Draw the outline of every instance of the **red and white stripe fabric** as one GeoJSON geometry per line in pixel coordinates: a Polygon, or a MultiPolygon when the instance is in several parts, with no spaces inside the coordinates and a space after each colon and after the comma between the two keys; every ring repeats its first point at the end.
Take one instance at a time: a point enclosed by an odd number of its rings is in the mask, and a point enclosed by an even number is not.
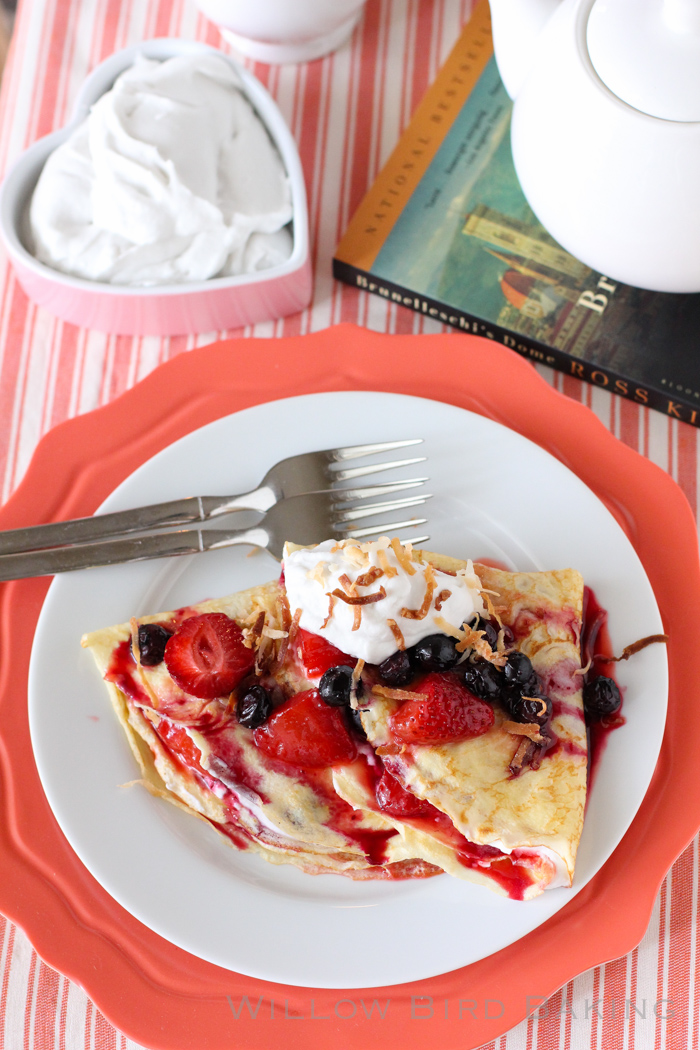
{"type": "MultiPolygon", "coordinates": [[[[333,250],[351,215],[387,157],[470,13],[470,0],[369,0],[363,22],[350,43],[332,57],[306,65],[276,68],[252,63],[250,67],[274,95],[299,144],[309,195],[315,285],[313,305],[303,314],[243,331],[164,339],[108,336],[61,323],[26,300],[4,256],[0,260],[0,500],[5,501],[19,483],[40,437],[58,422],[108,402],[168,358],[226,335],[282,336],[313,331],[341,321],[353,321],[382,332],[426,332],[442,330],[432,321],[333,281],[330,266],[333,250]]],[[[679,1050],[699,1047],[699,1012],[694,981],[698,967],[698,840],[685,851],[663,883],[645,939],[630,955],[577,977],[549,1001],[547,1017],[524,1022],[493,1044],[501,1050],[679,1050]]],[[[194,38],[223,47],[218,31],[198,13],[192,0],[21,0],[9,64],[2,84],[1,171],[31,142],[66,122],[83,77],[111,52],[141,39],[159,36],[194,38]]],[[[81,989],[40,961],[21,930],[0,916],[0,1047],[6,1050],[138,1050],[137,1046],[112,1028],[81,989]]],[[[575,399],[585,401],[614,434],[670,473],[682,487],[696,512],[698,497],[698,430],[541,367],[544,378],[575,399]]]]}

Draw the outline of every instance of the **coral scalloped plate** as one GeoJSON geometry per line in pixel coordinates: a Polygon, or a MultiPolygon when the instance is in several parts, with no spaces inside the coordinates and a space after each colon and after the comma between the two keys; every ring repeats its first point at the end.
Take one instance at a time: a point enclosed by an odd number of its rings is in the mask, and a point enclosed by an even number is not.
{"type": "Polygon", "coordinates": [[[1,584],[0,646],[5,655],[0,676],[0,908],[26,930],[42,958],[82,985],[109,1019],[130,1037],[157,1050],[245,1048],[325,1046],[339,1025],[348,1049],[478,1046],[516,1024],[526,1015],[526,996],[547,996],[581,970],[629,951],[643,936],[661,878],[700,826],[700,786],[695,742],[700,720],[700,683],[684,655],[694,650],[695,623],[700,613],[700,569],[695,521],[684,496],[669,476],[616,440],[587,409],[552,390],[528,364],[500,346],[465,335],[386,336],[345,325],[308,336],[266,341],[229,341],[180,355],[109,406],[56,427],[39,445],[23,483],[0,513],[0,526],[6,528],[91,513],[135,468],[180,437],[229,413],[274,399],[306,393],[363,389],[418,395],[469,409],[506,425],[556,456],[603,500],[629,538],[643,564],[669,635],[670,705],[662,749],[652,784],[626,836],[602,869],[566,907],[521,940],[469,966],[444,975],[381,990],[391,1004],[382,1022],[355,1005],[372,999],[372,989],[352,991],[339,1015],[335,1009],[344,992],[301,989],[246,977],[198,959],[153,933],[120,907],[88,873],[63,837],[42,791],[31,750],[26,707],[27,672],[35,626],[48,585],[47,579],[1,584]],[[417,1023],[410,1004],[417,995],[454,1002],[453,1010],[435,1012],[428,1027],[417,1023]],[[457,1000],[467,994],[478,1008],[458,1018],[457,1000]],[[497,1017],[488,1017],[487,999],[504,1004],[497,1017]],[[253,1012],[238,1007],[247,994],[253,1012]],[[325,1016],[334,1018],[326,1026],[314,1023],[325,1016]],[[532,986],[533,959],[536,963],[537,987],[532,986]],[[354,1012],[352,1023],[336,1019],[354,1012]]]}

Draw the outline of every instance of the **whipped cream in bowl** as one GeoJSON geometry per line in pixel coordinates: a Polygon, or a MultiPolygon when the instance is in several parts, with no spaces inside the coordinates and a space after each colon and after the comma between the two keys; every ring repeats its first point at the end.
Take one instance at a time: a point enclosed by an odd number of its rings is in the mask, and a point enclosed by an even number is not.
{"type": "Polygon", "coordinates": [[[33,252],[39,260],[58,270],[91,280],[146,286],[250,273],[286,262],[293,250],[291,187],[280,155],[246,95],[237,69],[221,54],[179,55],[161,62],[141,55],[92,106],[88,116],[48,158],[33,194],[29,214],[33,252]]]}
{"type": "Polygon", "coordinates": [[[147,41],[113,55],[94,70],[81,89],[71,124],[29,147],[0,187],[0,230],[21,284],[30,297],[67,321],[119,334],[179,334],[220,330],[283,316],[306,307],[312,293],[305,186],[296,145],[277,106],[254,76],[223,53],[200,43],[166,39],[147,41]]]}
{"type": "Polygon", "coordinates": [[[382,663],[399,648],[409,648],[432,634],[447,633],[446,627],[455,629],[485,613],[480,582],[470,561],[465,569],[453,573],[445,572],[421,560],[408,546],[385,537],[366,543],[330,540],[311,548],[286,549],[283,561],[285,586],[291,614],[300,609],[299,626],[326,639],[344,653],[372,664],[382,663]]]}

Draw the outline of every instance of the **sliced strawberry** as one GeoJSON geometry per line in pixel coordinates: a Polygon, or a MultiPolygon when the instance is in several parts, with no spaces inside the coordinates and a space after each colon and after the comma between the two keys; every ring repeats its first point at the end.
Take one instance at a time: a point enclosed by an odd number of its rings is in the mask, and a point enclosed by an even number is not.
{"type": "Polygon", "coordinates": [[[323,702],[317,690],[313,689],[294,695],[275,710],[266,723],[253,731],[254,741],[259,748],[271,756],[304,768],[319,768],[352,761],[357,755],[356,746],[347,729],[340,709],[330,707],[323,702]]]}
{"type": "Polygon", "coordinates": [[[168,749],[182,764],[186,769],[195,770],[204,776],[205,771],[201,765],[201,753],[188,734],[184,727],[171,722],[166,718],[162,718],[156,728],[156,732],[168,749]]]}
{"type": "Polygon", "coordinates": [[[202,699],[212,699],[226,695],[254,668],[255,653],[244,645],[242,632],[238,625],[224,613],[205,613],[185,619],[165,646],[164,660],[169,673],[178,686],[188,693],[202,699]]]}
{"type": "Polygon", "coordinates": [[[412,699],[405,701],[391,719],[391,733],[396,741],[411,744],[437,744],[465,739],[480,735],[488,730],[494,722],[494,713],[489,704],[473,695],[462,683],[456,675],[435,672],[429,674],[411,686],[411,691],[423,694],[425,699],[412,699]]]}
{"type": "Polygon", "coordinates": [[[297,634],[297,649],[307,675],[311,678],[319,678],[330,668],[340,665],[354,667],[357,661],[352,657],[341,651],[321,636],[300,628],[297,634]]]}
{"type": "Polygon", "coordinates": [[[376,799],[380,809],[384,812],[399,819],[429,815],[435,811],[431,804],[417,797],[403,787],[398,780],[385,770],[377,784],[375,790],[376,799]]]}

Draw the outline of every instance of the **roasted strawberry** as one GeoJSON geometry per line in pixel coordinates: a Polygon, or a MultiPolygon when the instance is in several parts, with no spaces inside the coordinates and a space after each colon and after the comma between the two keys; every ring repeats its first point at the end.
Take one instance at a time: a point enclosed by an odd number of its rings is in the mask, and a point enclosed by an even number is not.
{"type": "Polygon", "coordinates": [[[185,619],[165,646],[164,659],[168,672],[177,685],[188,693],[202,699],[211,699],[227,695],[254,667],[255,653],[244,645],[242,632],[237,624],[223,613],[205,613],[185,619]]]}
{"type": "Polygon", "coordinates": [[[356,659],[344,653],[321,636],[300,628],[297,634],[297,651],[307,675],[311,678],[319,678],[331,668],[339,665],[356,666],[356,659]]]}
{"type": "Polygon", "coordinates": [[[377,784],[375,790],[376,799],[380,809],[387,814],[399,818],[408,818],[422,816],[427,816],[435,812],[434,807],[429,803],[420,799],[404,788],[397,779],[385,770],[377,784]]]}
{"type": "Polygon", "coordinates": [[[253,734],[256,745],[270,756],[304,768],[319,768],[352,761],[357,755],[356,745],[348,731],[341,710],[330,707],[323,702],[317,690],[313,689],[292,696],[274,711],[266,723],[255,730],[253,734]]]}
{"type": "Polygon", "coordinates": [[[494,713],[489,704],[473,695],[462,683],[456,675],[445,673],[430,673],[411,685],[411,692],[423,694],[424,699],[410,699],[405,701],[391,719],[391,732],[394,739],[402,743],[413,744],[437,744],[461,740],[480,735],[488,730],[494,722],[494,713]]]}

